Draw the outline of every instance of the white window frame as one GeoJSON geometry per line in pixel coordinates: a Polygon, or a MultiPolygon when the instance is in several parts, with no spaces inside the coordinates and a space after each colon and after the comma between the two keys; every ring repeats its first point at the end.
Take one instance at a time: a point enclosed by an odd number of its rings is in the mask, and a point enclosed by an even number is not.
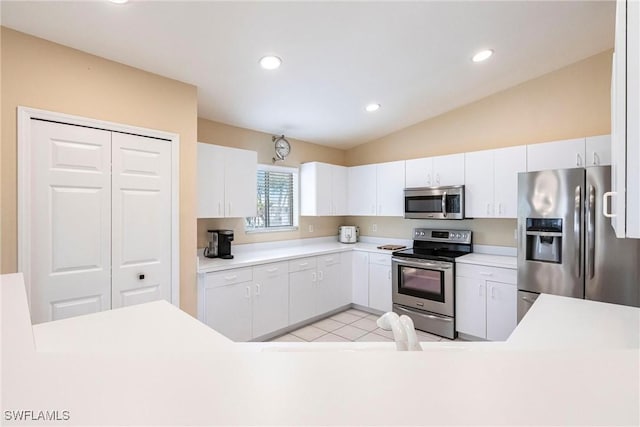
{"type": "MultiPolygon", "coordinates": [[[[299,224],[300,200],[299,187],[300,173],[299,168],[295,167],[280,166],[264,164],[257,164],[257,171],[279,172],[292,173],[293,175],[293,226],[277,227],[253,228],[248,228],[245,221],[245,233],[260,233],[279,232],[294,231],[298,230],[299,224]]],[[[256,186],[257,184],[257,173],[256,175],[256,186]]]]}

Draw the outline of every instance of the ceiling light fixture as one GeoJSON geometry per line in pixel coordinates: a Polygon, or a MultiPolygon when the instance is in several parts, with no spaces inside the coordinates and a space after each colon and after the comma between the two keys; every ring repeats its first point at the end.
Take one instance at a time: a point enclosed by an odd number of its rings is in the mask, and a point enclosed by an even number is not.
{"type": "Polygon", "coordinates": [[[370,103],[372,104],[368,104],[365,108],[367,112],[373,112],[378,110],[381,106],[380,104],[374,103],[370,103]]]}
{"type": "Polygon", "coordinates": [[[118,4],[124,4],[128,2],[130,0],[109,0],[113,3],[118,4]]]}
{"type": "Polygon", "coordinates": [[[262,68],[268,70],[274,70],[280,67],[282,61],[279,57],[275,56],[265,56],[261,58],[259,62],[262,68]]]}
{"type": "Polygon", "coordinates": [[[480,62],[484,61],[493,55],[494,51],[491,49],[486,49],[488,50],[484,50],[480,51],[473,56],[472,59],[473,62],[480,62]]]}

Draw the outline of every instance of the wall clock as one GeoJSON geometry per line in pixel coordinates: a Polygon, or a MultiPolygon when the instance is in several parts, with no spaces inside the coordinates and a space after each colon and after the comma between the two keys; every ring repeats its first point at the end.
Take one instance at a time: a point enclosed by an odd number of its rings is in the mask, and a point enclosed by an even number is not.
{"type": "Polygon", "coordinates": [[[290,143],[287,140],[283,135],[279,136],[272,136],[272,140],[275,145],[275,151],[276,157],[273,158],[273,162],[280,161],[284,160],[290,153],[291,149],[290,143]]]}

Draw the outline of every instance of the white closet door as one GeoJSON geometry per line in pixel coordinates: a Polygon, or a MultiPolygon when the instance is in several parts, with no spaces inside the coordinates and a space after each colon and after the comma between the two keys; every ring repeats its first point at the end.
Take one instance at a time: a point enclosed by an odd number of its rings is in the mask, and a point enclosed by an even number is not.
{"type": "Polygon", "coordinates": [[[113,132],[112,141],[112,183],[113,187],[112,226],[112,308],[137,304],[162,299],[170,301],[171,289],[171,146],[169,141],[113,132]]]}
{"type": "Polygon", "coordinates": [[[106,310],[111,307],[110,277],[111,181],[110,167],[111,157],[111,133],[107,131],[31,119],[30,158],[30,235],[28,240],[30,248],[30,294],[32,322],[38,323],[106,310]]]}

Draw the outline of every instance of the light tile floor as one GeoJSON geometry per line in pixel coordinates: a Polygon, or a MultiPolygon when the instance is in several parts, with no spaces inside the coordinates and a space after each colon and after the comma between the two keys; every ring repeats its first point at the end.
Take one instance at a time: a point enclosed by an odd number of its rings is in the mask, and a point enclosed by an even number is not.
{"type": "MultiPolygon", "coordinates": [[[[355,309],[349,309],[342,312],[326,318],[271,340],[275,342],[351,342],[355,341],[364,342],[386,342],[393,341],[393,336],[392,332],[378,328],[376,322],[379,316],[355,309]]],[[[448,341],[447,339],[421,331],[416,331],[419,341],[448,341]]]]}

